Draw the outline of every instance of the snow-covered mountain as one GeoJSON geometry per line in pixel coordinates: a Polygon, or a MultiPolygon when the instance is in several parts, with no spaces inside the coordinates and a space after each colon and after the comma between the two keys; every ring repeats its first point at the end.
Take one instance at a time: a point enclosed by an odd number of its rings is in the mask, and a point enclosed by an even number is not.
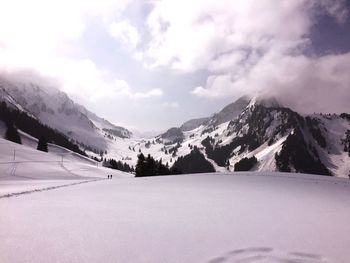
{"type": "Polygon", "coordinates": [[[253,98],[243,97],[225,107],[220,111],[208,117],[190,120],[178,127],[171,128],[164,133],[148,139],[135,137],[130,131],[122,127],[116,126],[72,101],[66,94],[56,89],[31,83],[22,83],[0,78],[0,99],[10,106],[36,118],[45,124],[63,133],[87,149],[107,152],[105,157],[123,161],[131,165],[136,165],[138,153],[150,154],[156,159],[162,159],[163,163],[174,164],[179,157],[189,155],[196,147],[214,167],[216,171],[242,170],[301,172],[348,177],[350,172],[350,114],[316,114],[305,116],[286,108],[273,98],[253,98]]]}
{"type": "Polygon", "coordinates": [[[217,171],[234,170],[242,166],[249,170],[270,171],[301,172],[348,177],[350,170],[350,114],[316,114],[304,116],[282,106],[274,99],[260,99],[243,97],[210,117],[186,122],[179,128],[174,127],[162,134],[151,139],[141,141],[134,144],[129,152],[124,152],[123,159],[128,160],[135,165],[137,153],[143,152],[172,165],[181,156],[188,155],[196,146],[217,171]]]}
{"type": "Polygon", "coordinates": [[[194,119],[187,121],[181,125],[180,129],[183,131],[189,131],[199,127],[199,126],[204,125],[219,125],[226,122],[231,120],[238,116],[242,111],[248,104],[250,100],[248,97],[244,96],[242,97],[236,101],[226,106],[220,111],[219,112],[214,114],[210,117],[206,117],[202,118],[194,119]]]}
{"type": "Polygon", "coordinates": [[[72,100],[63,92],[51,86],[38,85],[34,83],[27,83],[15,81],[2,77],[0,79],[0,101],[4,101],[10,107],[23,111],[39,120],[44,124],[57,130],[63,133],[73,140],[89,149],[100,151],[106,151],[109,139],[117,137],[122,138],[127,138],[131,137],[132,133],[126,129],[115,125],[89,111],[84,107],[76,103],[72,100]]]}

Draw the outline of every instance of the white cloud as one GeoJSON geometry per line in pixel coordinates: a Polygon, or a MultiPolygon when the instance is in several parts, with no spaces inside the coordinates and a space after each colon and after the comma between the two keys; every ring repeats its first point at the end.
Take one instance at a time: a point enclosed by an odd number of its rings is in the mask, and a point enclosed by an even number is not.
{"type": "Polygon", "coordinates": [[[143,92],[133,92],[126,81],[122,80],[116,80],[113,87],[114,87],[114,91],[117,96],[123,96],[128,97],[128,98],[137,100],[140,99],[146,99],[154,97],[159,97],[163,95],[163,91],[160,89],[153,89],[143,92]]]}
{"type": "Polygon", "coordinates": [[[107,21],[123,10],[131,0],[112,1],[114,0],[88,0],[90,1],[78,0],[73,1],[67,0],[34,0],[30,1],[22,0],[0,0],[0,42],[3,49],[9,49],[17,52],[26,53],[30,53],[41,56],[44,55],[52,55],[52,53],[66,53],[65,46],[70,41],[79,38],[84,31],[87,18],[95,16],[107,21]]]}
{"type": "Polygon", "coordinates": [[[350,111],[350,77],[348,70],[350,63],[350,53],[337,55],[330,55],[318,58],[309,58],[303,55],[293,56],[285,56],[271,53],[266,55],[242,77],[236,79],[228,73],[225,75],[215,75],[209,76],[205,87],[197,87],[192,90],[192,94],[202,97],[217,98],[224,98],[228,96],[237,96],[237,94],[249,94],[254,95],[259,94],[263,96],[274,96],[285,105],[302,112],[333,112],[350,111]]]}
{"type": "Polygon", "coordinates": [[[139,92],[131,93],[130,97],[133,98],[138,99],[142,99],[154,97],[159,97],[163,95],[163,91],[160,89],[156,88],[145,92],[139,92]]]}
{"type": "Polygon", "coordinates": [[[125,20],[122,21],[117,23],[113,22],[109,27],[109,34],[114,38],[120,41],[123,45],[132,50],[136,48],[140,41],[140,38],[137,29],[131,25],[125,20]]]}
{"type": "Polygon", "coordinates": [[[113,37],[118,38],[125,44],[135,48],[140,40],[136,29],[125,21],[115,23],[111,22],[116,19],[131,0],[114,1],[110,0],[77,0],[73,1],[67,0],[52,1],[40,0],[27,1],[23,0],[14,0],[8,1],[0,0],[0,69],[11,74],[15,72],[30,70],[49,79],[56,79],[55,83],[59,83],[61,89],[72,95],[93,101],[105,98],[126,97],[130,99],[142,99],[161,96],[163,92],[159,89],[154,89],[144,92],[136,92],[131,89],[126,81],[118,79],[111,72],[98,68],[90,58],[75,58],[75,51],[80,48],[75,45],[75,41],[79,39],[86,29],[86,22],[93,17],[97,17],[106,24],[106,29],[113,37]]]}
{"type": "Polygon", "coordinates": [[[179,106],[180,105],[176,102],[165,102],[161,104],[162,107],[171,108],[178,108],[179,106]]]}
{"type": "Polygon", "coordinates": [[[287,104],[303,111],[322,110],[339,111],[341,107],[350,110],[346,103],[349,99],[350,80],[346,76],[346,70],[349,66],[348,54],[328,56],[319,58],[313,58],[302,55],[310,43],[309,35],[312,27],[316,25],[320,16],[326,13],[335,19],[339,23],[344,23],[348,16],[345,0],[283,0],[279,1],[271,0],[241,0],[234,1],[228,0],[216,1],[212,0],[194,1],[178,0],[180,1],[161,0],[153,3],[154,7],[148,18],[148,24],[151,34],[151,40],[147,48],[142,54],[138,54],[138,58],[143,61],[151,68],[166,67],[184,72],[191,72],[203,69],[209,72],[206,83],[193,89],[190,94],[201,97],[216,98],[236,97],[248,93],[268,93],[277,96],[287,104]],[[332,103],[326,103],[325,99],[332,99],[332,103]],[[334,91],[331,95],[327,96],[330,90],[334,91]],[[319,95],[312,96],[313,92],[319,95]]]}
{"type": "Polygon", "coordinates": [[[144,53],[144,59],[148,58],[149,67],[167,66],[184,71],[194,71],[200,69],[211,69],[219,67],[220,71],[240,64],[243,55],[247,60],[251,54],[264,53],[273,50],[282,53],[292,52],[298,49],[302,49],[308,42],[307,36],[311,28],[316,22],[318,14],[326,12],[335,18],[339,23],[344,22],[348,14],[345,4],[345,0],[282,0],[278,1],[272,0],[223,0],[219,1],[213,0],[194,1],[180,0],[176,1],[168,0],[153,1],[154,7],[148,18],[148,24],[152,38],[148,48],[144,53]]]}
{"type": "Polygon", "coordinates": [[[127,6],[130,0],[115,1],[111,0],[77,0],[73,1],[67,0],[55,0],[51,1],[41,0],[28,1],[24,0],[0,0],[0,67],[2,71],[12,72],[20,70],[31,70],[46,77],[58,79],[61,83],[63,89],[69,93],[88,97],[93,100],[97,98],[111,94],[113,87],[110,83],[110,77],[105,71],[98,69],[92,60],[88,58],[76,58],[76,52],[80,47],[75,45],[86,29],[86,22],[92,17],[96,17],[108,24],[127,6]]]}
{"type": "Polygon", "coordinates": [[[228,0],[216,1],[211,0],[193,1],[178,0],[180,1],[163,0],[155,2],[153,10],[148,19],[148,23],[152,36],[152,40],[146,54],[152,60],[151,67],[166,66],[186,71],[192,71],[208,67],[224,54],[229,55],[249,49],[263,51],[271,49],[278,49],[282,51],[298,47],[305,42],[304,36],[309,30],[312,25],[312,21],[308,13],[311,1],[303,0],[292,1],[286,0],[277,1],[271,0],[263,0],[257,1],[253,0],[235,1],[228,0]]]}
{"type": "MultiPolygon", "coordinates": [[[[221,98],[226,96],[231,93],[232,93],[232,88],[233,85],[231,76],[229,74],[226,74],[222,75],[212,75],[208,77],[207,82],[205,87],[199,86],[192,90],[191,92],[192,94],[200,97],[221,98]]],[[[233,91],[237,92],[236,88],[233,91]]]]}
{"type": "Polygon", "coordinates": [[[102,99],[108,98],[110,99],[123,97],[131,100],[146,99],[154,97],[159,97],[163,95],[162,89],[153,89],[142,92],[137,92],[133,90],[125,80],[117,79],[109,74],[111,73],[97,68],[93,61],[86,59],[79,60],[66,58],[56,58],[54,62],[45,63],[45,61],[38,61],[35,63],[23,64],[19,65],[10,63],[0,66],[2,72],[11,75],[15,75],[19,78],[23,79],[23,74],[28,79],[32,81],[46,84],[47,83],[52,83],[70,95],[84,100],[85,101],[95,102],[102,99]],[[30,70],[30,74],[26,73],[30,70]]]}

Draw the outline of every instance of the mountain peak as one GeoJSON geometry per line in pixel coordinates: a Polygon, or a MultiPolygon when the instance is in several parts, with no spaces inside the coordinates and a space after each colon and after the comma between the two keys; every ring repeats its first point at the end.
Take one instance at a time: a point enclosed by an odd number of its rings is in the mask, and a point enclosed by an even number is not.
{"type": "Polygon", "coordinates": [[[229,121],[232,120],[241,114],[244,109],[249,105],[249,97],[247,96],[243,96],[238,99],[232,103],[231,103],[226,106],[220,111],[212,116],[208,122],[208,124],[216,125],[220,125],[221,124],[229,121]]]}
{"type": "Polygon", "coordinates": [[[255,96],[251,98],[247,107],[249,108],[249,107],[257,105],[263,106],[267,108],[276,108],[283,107],[281,103],[274,97],[273,96],[269,97],[265,96],[255,96]]]}

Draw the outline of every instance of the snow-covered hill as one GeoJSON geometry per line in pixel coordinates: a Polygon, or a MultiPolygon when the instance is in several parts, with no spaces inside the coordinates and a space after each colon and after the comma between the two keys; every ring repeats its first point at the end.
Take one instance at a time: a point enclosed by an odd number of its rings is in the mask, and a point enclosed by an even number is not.
{"type": "Polygon", "coordinates": [[[106,178],[107,174],[118,174],[121,172],[102,167],[99,163],[98,163],[91,159],[68,150],[62,147],[53,144],[49,144],[49,152],[47,153],[36,150],[37,140],[25,134],[21,134],[23,145],[17,144],[0,138],[0,143],[1,147],[0,152],[0,180],[4,180],[45,179],[55,180],[64,179],[83,179],[91,177],[97,177],[106,178]]]}
{"type": "Polygon", "coordinates": [[[124,138],[128,138],[132,135],[130,131],[122,127],[116,126],[104,119],[99,117],[82,106],[73,101],[64,93],[51,86],[39,85],[32,83],[15,81],[2,77],[0,79],[0,101],[5,101],[9,106],[26,112],[52,128],[56,129],[63,133],[80,144],[92,149],[100,151],[105,151],[107,147],[107,137],[112,138],[119,137],[124,138]]]}
{"type": "Polygon", "coordinates": [[[26,134],[21,133],[22,141],[23,145],[17,144],[0,138],[0,197],[19,193],[36,191],[50,187],[58,187],[64,185],[76,184],[78,182],[82,182],[99,179],[104,179],[111,173],[115,178],[120,177],[132,177],[133,175],[110,169],[103,167],[98,163],[84,156],[77,154],[62,147],[53,144],[49,144],[49,152],[47,153],[36,150],[37,140],[26,134]]]}

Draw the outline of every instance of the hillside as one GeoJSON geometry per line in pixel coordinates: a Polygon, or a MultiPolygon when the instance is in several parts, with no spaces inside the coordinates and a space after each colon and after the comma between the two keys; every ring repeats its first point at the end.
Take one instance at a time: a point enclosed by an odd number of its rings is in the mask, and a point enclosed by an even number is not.
{"type": "Polygon", "coordinates": [[[102,167],[101,165],[86,157],[75,153],[64,148],[53,144],[49,144],[49,152],[47,153],[36,150],[37,140],[29,135],[23,133],[21,134],[23,145],[17,144],[0,138],[0,196],[6,194],[31,190],[38,189],[49,186],[55,186],[65,184],[69,184],[75,181],[84,181],[93,179],[106,178],[108,174],[112,174],[116,177],[131,177],[132,175],[102,167]]]}
{"type": "Polygon", "coordinates": [[[0,101],[4,101],[8,106],[22,111],[36,118],[41,122],[46,125],[61,132],[85,148],[97,152],[106,151],[108,137],[113,139],[117,137],[124,138],[128,138],[133,134],[126,129],[115,125],[89,111],[84,107],[76,103],[72,100],[63,92],[51,86],[39,85],[35,83],[22,82],[6,78],[0,76],[0,101]]]}

